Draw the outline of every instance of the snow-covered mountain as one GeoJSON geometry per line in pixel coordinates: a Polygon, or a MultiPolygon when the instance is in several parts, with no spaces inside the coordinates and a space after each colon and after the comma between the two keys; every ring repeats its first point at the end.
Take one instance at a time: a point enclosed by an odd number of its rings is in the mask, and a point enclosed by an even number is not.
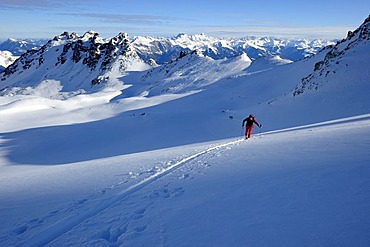
{"type": "MultiPolygon", "coordinates": [[[[315,54],[324,47],[335,44],[335,41],[331,41],[319,39],[310,40],[302,39],[285,39],[269,37],[264,37],[260,38],[251,36],[237,39],[233,38],[229,39],[214,37],[203,34],[187,35],[189,34],[178,34],[177,36],[169,38],[160,37],[142,36],[134,37],[131,42],[133,47],[141,58],[146,61],[152,59],[160,64],[171,62],[177,58],[182,51],[190,52],[196,50],[201,51],[204,55],[215,59],[230,58],[245,53],[254,60],[258,58],[271,55],[281,57],[292,61],[296,61],[315,54]]],[[[9,51],[15,56],[19,56],[30,50],[36,50],[42,47],[49,40],[36,40],[26,39],[22,40],[10,38],[0,44],[0,50],[9,51]]]]}
{"type": "MultiPolygon", "coordinates": [[[[158,71],[168,71],[170,66],[176,71],[178,60],[185,54],[191,54],[195,52],[203,55],[204,64],[199,67],[212,67],[215,79],[222,77],[223,69],[217,71],[212,65],[221,68],[223,64],[232,63],[241,56],[245,57],[249,62],[250,68],[246,71],[253,72],[271,68],[277,65],[285,64],[314,54],[327,45],[333,43],[326,41],[289,40],[265,38],[256,38],[234,39],[227,40],[203,35],[188,35],[182,34],[172,38],[136,37],[131,41],[126,34],[120,34],[113,38],[104,40],[95,32],[89,31],[81,37],[74,33],[64,33],[49,41],[39,49],[30,50],[25,53],[0,76],[0,89],[8,88],[5,93],[17,93],[26,94],[30,92],[30,88],[46,82],[59,83],[58,87],[64,92],[94,92],[102,88],[119,86],[118,79],[128,71],[144,70],[161,65],[160,69],[148,72],[153,75],[158,71]]],[[[195,64],[188,63],[180,66],[186,71],[194,71],[195,64]]],[[[241,69],[246,69],[244,62],[242,66],[235,66],[241,69]]],[[[169,77],[167,73],[161,77],[169,77]]],[[[153,77],[160,78],[160,74],[153,77]]]]}
{"type": "MultiPolygon", "coordinates": [[[[229,59],[223,59],[215,60],[202,54],[198,49],[189,53],[184,52],[182,56],[170,63],[150,69],[150,70],[143,72],[141,77],[136,79],[136,81],[141,81],[143,85],[147,85],[145,89],[142,86],[139,90],[146,90],[150,96],[169,93],[184,93],[195,90],[201,90],[211,84],[218,82],[223,78],[227,78],[231,76],[236,76],[241,74],[251,66],[252,62],[250,58],[245,54],[240,55],[229,59]]],[[[135,86],[127,90],[132,92],[136,89],[136,94],[140,93],[135,86]]],[[[126,78],[130,81],[130,75],[126,78]]]]}
{"type": "Polygon", "coordinates": [[[98,90],[102,87],[120,87],[120,83],[116,83],[116,78],[120,77],[128,70],[144,69],[149,68],[137,55],[133,50],[126,34],[121,33],[115,37],[105,41],[101,39],[99,35],[93,31],[89,31],[81,37],[74,33],[70,34],[66,33],[55,37],[46,44],[37,50],[33,50],[23,54],[17,61],[6,68],[1,77],[1,88],[10,87],[13,94],[17,91],[24,93],[25,89],[34,87],[45,82],[52,81],[60,84],[58,87],[65,92],[68,92],[81,90],[90,92],[98,90]]]}
{"type": "Polygon", "coordinates": [[[18,39],[10,38],[9,39],[5,41],[0,43],[0,51],[8,51],[12,53],[13,55],[18,56],[22,55],[22,54],[27,52],[29,50],[34,50],[38,49],[47,42],[47,40],[39,39],[41,40],[26,39],[22,40],[18,39]]]}
{"type": "Polygon", "coordinates": [[[261,57],[279,56],[286,60],[296,61],[312,55],[316,53],[323,48],[334,43],[333,41],[319,40],[289,39],[247,37],[239,39],[227,39],[208,36],[204,34],[196,35],[180,34],[174,37],[170,38],[142,37],[137,37],[133,39],[133,45],[141,58],[145,60],[152,59],[161,64],[172,61],[177,58],[179,53],[182,51],[190,52],[194,50],[198,50],[206,56],[216,59],[231,58],[246,53],[253,60],[257,59],[261,57]]]}

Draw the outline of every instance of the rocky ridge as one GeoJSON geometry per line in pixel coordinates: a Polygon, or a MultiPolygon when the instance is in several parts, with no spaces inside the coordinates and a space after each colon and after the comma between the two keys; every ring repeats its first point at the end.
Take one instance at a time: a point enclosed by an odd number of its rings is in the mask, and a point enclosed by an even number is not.
{"type": "Polygon", "coordinates": [[[293,97],[301,94],[307,90],[317,90],[328,80],[324,79],[329,76],[334,75],[341,70],[341,66],[347,67],[349,65],[347,63],[343,64],[348,52],[355,53],[357,48],[361,48],[360,46],[370,46],[370,16],[367,17],[362,25],[354,31],[349,31],[347,36],[344,40],[338,41],[336,45],[328,46],[325,50],[321,51],[325,53],[324,59],[316,63],[314,66],[313,72],[306,77],[302,78],[301,83],[297,86],[293,92],[293,97]]]}

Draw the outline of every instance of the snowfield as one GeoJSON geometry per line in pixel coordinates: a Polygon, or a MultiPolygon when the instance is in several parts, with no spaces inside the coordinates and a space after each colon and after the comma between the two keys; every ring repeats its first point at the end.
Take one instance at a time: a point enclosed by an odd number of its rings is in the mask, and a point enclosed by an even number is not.
{"type": "Polygon", "coordinates": [[[250,246],[367,246],[370,239],[369,233],[370,187],[369,146],[370,114],[353,118],[257,134],[253,139],[247,141],[237,138],[184,146],[57,166],[31,166],[23,165],[7,166],[1,174],[1,242],[6,246],[20,245],[31,246],[145,246],[149,243],[153,246],[250,246]]]}

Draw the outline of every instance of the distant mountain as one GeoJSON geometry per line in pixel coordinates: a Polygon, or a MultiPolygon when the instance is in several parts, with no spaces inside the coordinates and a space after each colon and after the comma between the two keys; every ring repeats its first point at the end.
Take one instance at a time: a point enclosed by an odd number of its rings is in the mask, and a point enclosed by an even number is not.
{"type": "Polygon", "coordinates": [[[179,53],[182,51],[190,52],[194,50],[199,50],[206,56],[216,59],[231,58],[245,53],[253,60],[263,57],[270,56],[279,56],[284,59],[296,61],[315,54],[324,47],[334,44],[336,42],[323,40],[287,39],[247,37],[240,39],[225,39],[208,36],[204,34],[196,35],[180,34],[172,38],[138,37],[134,38],[132,43],[139,56],[144,60],[154,59],[157,63],[162,64],[172,61],[177,58],[179,53]]]}
{"type": "Polygon", "coordinates": [[[48,41],[46,40],[35,40],[29,39],[21,40],[10,38],[9,39],[1,43],[0,44],[0,73],[5,70],[5,68],[9,66],[11,64],[21,55],[29,50],[33,50],[38,49],[44,44],[48,41]]]}
{"type": "Polygon", "coordinates": [[[1,43],[0,44],[0,51],[8,51],[12,53],[12,54],[16,56],[20,56],[21,55],[29,50],[33,50],[38,49],[48,41],[43,39],[38,40],[28,39],[21,40],[17,39],[9,38],[9,39],[1,43]]]}

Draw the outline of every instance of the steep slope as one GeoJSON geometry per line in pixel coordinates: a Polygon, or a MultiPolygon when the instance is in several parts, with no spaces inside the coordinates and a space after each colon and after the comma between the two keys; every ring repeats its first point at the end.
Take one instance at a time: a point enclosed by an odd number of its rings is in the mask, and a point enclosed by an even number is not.
{"type": "Polygon", "coordinates": [[[323,60],[316,62],[313,73],[302,79],[302,83],[298,85],[293,93],[296,96],[309,90],[332,90],[334,86],[333,83],[335,83],[335,89],[344,90],[340,87],[346,87],[349,89],[358,86],[364,86],[369,83],[370,71],[368,64],[363,62],[367,59],[370,52],[370,15],[360,27],[353,32],[349,32],[347,37],[338,43],[328,51],[325,50],[326,54],[323,60]]]}

